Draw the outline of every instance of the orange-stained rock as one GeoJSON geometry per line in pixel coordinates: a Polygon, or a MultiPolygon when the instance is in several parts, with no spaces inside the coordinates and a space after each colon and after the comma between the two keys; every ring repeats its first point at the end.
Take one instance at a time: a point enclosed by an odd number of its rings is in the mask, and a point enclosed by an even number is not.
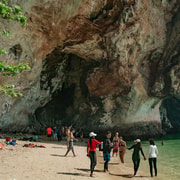
{"type": "MultiPolygon", "coordinates": [[[[2,46],[9,50],[8,56],[3,56],[5,63],[16,63],[22,61],[26,61],[30,63],[32,71],[23,73],[15,78],[1,78],[1,83],[13,83],[24,93],[24,97],[20,99],[13,99],[5,95],[1,95],[0,120],[0,128],[9,131],[23,131],[32,132],[34,131],[43,132],[43,128],[50,125],[65,125],[72,124],[76,127],[82,127],[88,131],[93,130],[102,131],[108,129],[115,129],[129,135],[143,136],[158,135],[163,133],[163,126],[167,132],[174,127],[180,127],[180,125],[171,114],[171,108],[175,108],[171,103],[177,100],[176,107],[179,103],[180,87],[180,63],[180,5],[179,0],[170,1],[150,0],[146,1],[124,0],[100,0],[96,1],[90,0],[55,0],[49,1],[45,0],[37,1],[35,0],[29,1],[24,0],[19,2],[28,18],[28,22],[27,26],[23,28],[15,22],[8,22],[2,19],[0,22],[0,30],[7,28],[11,31],[11,39],[1,38],[2,46]],[[165,101],[168,97],[169,101],[165,101]]],[[[176,109],[177,117],[180,117],[177,109],[176,109]]]]}

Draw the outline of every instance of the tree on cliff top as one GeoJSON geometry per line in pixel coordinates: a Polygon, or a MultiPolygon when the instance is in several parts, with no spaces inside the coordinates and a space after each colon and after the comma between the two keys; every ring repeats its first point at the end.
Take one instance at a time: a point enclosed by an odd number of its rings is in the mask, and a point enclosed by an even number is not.
{"type": "MultiPolygon", "coordinates": [[[[4,19],[17,21],[18,22],[23,26],[27,25],[26,24],[27,17],[23,15],[22,10],[23,9],[19,6],[10,7],[8,4],[8,0],[3,0],[1,1],[0,2],[0,17],[4,19]]],[[[26,63],[20,63],[16,65],[4,65],[2,61],[0,61],[0,72],[2,76],[14,76],[21,72],[25,70],[29,70],[30,68],[28,64],[26,63]]],[[[13,97],[20,97],[24,95],[20,92],[17,92],[17,87],[16,89],[14,85],[5,85],[0,82],[0,93],[2,93],[10,95],[13,97]]],[[[9,36],[9,32],[8,30],[4,30],[1,34],[0,32],[0,37],[4,35],[9,36]]],[[[5,49],[1,48],[0,49],[0,54],[7,54],[7,52],[5,49]]]]}

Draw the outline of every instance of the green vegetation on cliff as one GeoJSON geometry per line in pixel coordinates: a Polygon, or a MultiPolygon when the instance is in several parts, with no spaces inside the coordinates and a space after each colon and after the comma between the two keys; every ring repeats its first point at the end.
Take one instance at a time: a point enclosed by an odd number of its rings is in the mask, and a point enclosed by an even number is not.
{"type": "Polygon", "coordinates": [[[8,5],[8,0],[2,0],[2,2],[0,2],[0,17],[4,18],[5,19],[9,19],[17,21],[21,23],[21,25],[25,26],[26,24],[27,17],[23,15],[22,10],[23,9],[19,6],[11,7],[8,5]]]}
{"type": "MultiPolygon", "coordinates": [[[[0,17],[4,19],[8,19],[12,20],[17,21],[23,26],[27,25],[26,24],[27,17],[23,15],[22,10],[23,9],[19,6],[10,7],[8,4],[8,0],[4,0],[0,1],[0,17]]],[[[25,70],[29,70],[30,68],[28,64],[26,63],[20,63],[16,65],[11,65],[13,64],[8,65],[4,65],[2,61],[0,61],[0,72],[2,76],[14,76],[20,73],[25,70]]],[[[18,89],[13,85],[5,85],[0,83],[0,93],[8,94],[9,95],[13,97],[20,97],[24,95],[20,92],[18,92],[18,89]]],[[[0,37],[4,35],[5,35],[8,37],[10,33],[8,30],[4,30],[1,34],[0,32],[0,37]]],[[[5,49],[1,48],[0,49],[0,55],[3,54],[7,54],[7,52],[5,49]]]]}

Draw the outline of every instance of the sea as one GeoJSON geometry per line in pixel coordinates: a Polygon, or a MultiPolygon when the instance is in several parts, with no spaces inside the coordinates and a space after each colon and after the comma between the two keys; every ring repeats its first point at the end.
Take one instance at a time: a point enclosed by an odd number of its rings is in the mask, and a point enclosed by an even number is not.
{"type": "MultiPolygon", "coordinates": [[[[163,139],[155,139],[155,143],[158,149],[157,167],[158,167],[158,176],[153,178],[153,179],[160,180],[180,180],[180,134],[178,134],[174,135],[164,136],[163,139]],[[163,140],[163,144],[162,146],[162,142],[163,140]]],[[[144,174],[150,175],[148,160],[144,161],[142,157],[141,156],[141,161],[139,169],[141,172],[142,170],[144,174]]],[[[142,141],[142,145],[145,156],[148,157],[148,152],[149,142],[147,141],[142,141]]],[[[133,141],[128,141],[127,144],[128,148],[129,147],[133,144],[133,141]]],[[[132,163],[128,157],[127,159],[127,165],[132,163]]]]}

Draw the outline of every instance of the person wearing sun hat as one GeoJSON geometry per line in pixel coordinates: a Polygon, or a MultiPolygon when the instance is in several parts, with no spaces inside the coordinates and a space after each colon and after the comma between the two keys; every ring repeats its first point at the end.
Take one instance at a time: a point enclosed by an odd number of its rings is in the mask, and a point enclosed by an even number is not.
{"type": "Polygon", "coordinates": [[[140,153],[139,153],[141,150],[141,153],[144,158],[145,161],[146,159],[146,158],[143,152],[142,146],[141,144],[141,140],[139,139],[134,140],[134,142],[136,143],[129,148],[126,148],[129,150],[134,149],[132,156],[132,158],[134,166],[134,176],[135,176],[138,170],[140,163],[140,153]]]}
{"type": "Polygon", "coordinates": [[[94,168],[95,168],[97,162],[96,153],[96,145],[99,144],[99,145],[103,143],[98,141],[94,138],[98,135],[93,132],[90,132],[89,135],[89,140],[87,144],[87,155],[90,159],[90,168],[91,174],[90,172],[90,177],[94,177],[93,172],[94,172],[94,168]]]}

